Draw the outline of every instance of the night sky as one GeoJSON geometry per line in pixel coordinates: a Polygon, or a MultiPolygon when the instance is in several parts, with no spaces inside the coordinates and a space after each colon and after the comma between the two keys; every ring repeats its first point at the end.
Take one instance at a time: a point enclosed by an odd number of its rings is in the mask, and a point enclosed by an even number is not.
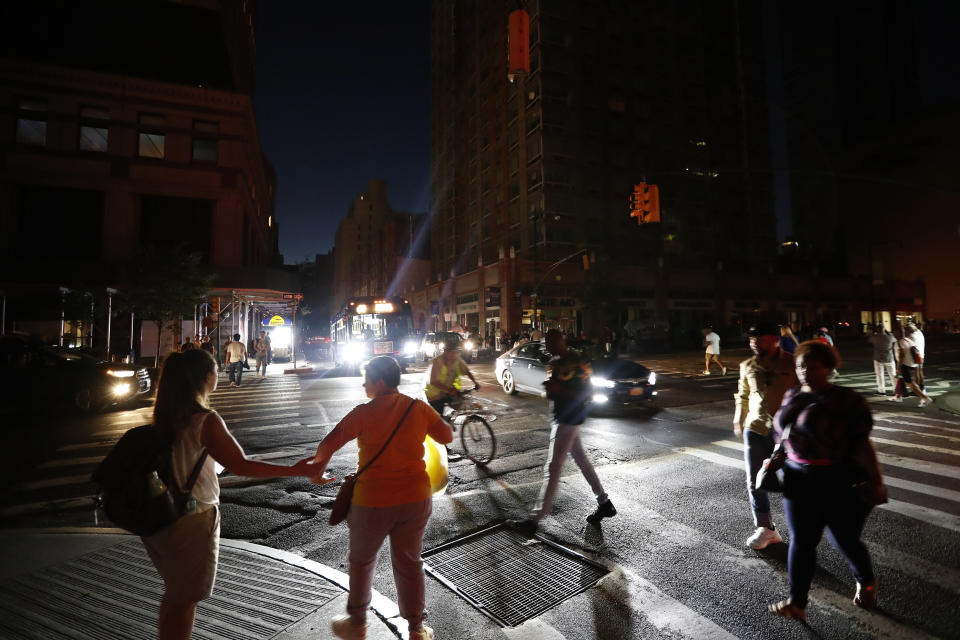
{"type": "Polygon", "coordinates": [[[338,222],[344,217],[353,198],[373,178],[387,179],[391,205],[396,211],[427,212],[429,192],[429,0],[385,1],[350,3],[318,2],[260,2],[257,29],[256,113],[261,145],[279,174],[275,208],[280,226],[280,249],[287,264],[310,260],[332,248],[338,222]]]}

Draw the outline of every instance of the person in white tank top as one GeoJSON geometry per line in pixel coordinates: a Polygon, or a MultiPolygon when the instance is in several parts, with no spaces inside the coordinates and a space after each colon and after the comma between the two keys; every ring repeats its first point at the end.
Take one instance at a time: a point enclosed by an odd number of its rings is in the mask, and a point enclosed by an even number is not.
{"type": "Polygon", "coordinates": [[[316,477],[323,468],[313,462],[313,455],[289,466],[256,461],[249,459],[218,413],[208,408],[207,399],[217,386],[217,362],[208,351],[195,349],[182,353],[173,353],[167,356],[158,385],[153,421],[154,427],[168,433],[173,440],[172,464],[174,477],[180,485],[184,485],[204,449],[209,453],[192,491],[199,508],[151,536],[142,538],[148,553],[165,583],[158,619],[158,640],[187,640],[191,637],[197,604],[211,594],[216,573],[219,543],[219,487],[216,469],[218,463],[235,475],[262,478],[291,476],[316,477]]]}

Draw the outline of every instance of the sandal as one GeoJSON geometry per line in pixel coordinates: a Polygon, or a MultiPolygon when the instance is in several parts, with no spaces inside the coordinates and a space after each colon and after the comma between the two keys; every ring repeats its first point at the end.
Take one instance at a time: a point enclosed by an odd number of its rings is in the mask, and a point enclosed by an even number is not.
{"type": "Polygon", "coordinates": [[[788,598],[773,604],[768,605],[768,611],[784,618],[798,620],[802,622],[805,621],[806,615],[805,609],[792,604],[788,598]]]}
{"type": "Polygon", "coordinates": [[[877,605],[877,582],[874,580],[869,583],[857,583],[856,592],[853,600],[853,604],[864,609],[874,609],[877,605]]]}

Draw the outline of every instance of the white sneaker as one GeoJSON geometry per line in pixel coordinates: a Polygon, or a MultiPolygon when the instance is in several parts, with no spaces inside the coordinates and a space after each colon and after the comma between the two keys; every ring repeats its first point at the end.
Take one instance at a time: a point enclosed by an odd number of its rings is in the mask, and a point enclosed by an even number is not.
{"type": "Polygon", "coordinates": [[[776,529],[769,529],[765,527],[758,527],[753,534],[747,539],[746,543],[749,548],[756,550],[760,550],[765,548],[770,545],[782,542],[782,537],[776,529]]]}
{"type": "Polygon", "coordinates": [[[921,399],[918,405],[918,407],[922,408],[930,404],[930,401],[925,399],[921,399]]]}
{"type": "Polygon", "coordinates": [[[722,375],[725,376],[727,372],[727,367],[722,367],[722,375]]]}
{"type": "Polygon", "coordinates": [[[347,640],[365,640],[367,628],[367,624],[355,625],[349,615],[341,615],[333,618],[331,622],[331,628],[335,636],[347,640]]]}
{"type": "Polygon", "coordinates": [[[433,629],[425,625],[422,625],[422,630],[419,632],[414,632],[409,635],[410,640],[434,640],[435,635],[433,629]]]}
{"type": "Polygon", "coordinates": [[[896,396],[891,396],[887,398],[889,399],[887,400],[894,402],[903,402],[902,397],[896,396]]]}
{"type": "Polygon", "coordinates": [[[705,370],[701,372],[701,376],[702,375],[708,376],[711,375],[709,370],[705,370]]]}

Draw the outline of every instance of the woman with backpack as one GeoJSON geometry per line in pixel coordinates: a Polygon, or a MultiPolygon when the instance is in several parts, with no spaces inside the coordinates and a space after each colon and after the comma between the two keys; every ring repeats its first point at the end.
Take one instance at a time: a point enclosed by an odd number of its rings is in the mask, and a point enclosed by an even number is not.
{"type": "Polygon", "coordinates": [[[158,384],[153,419],[154,427],[166,433],[172,442],[171,472],[180,487],[187,486],[188,479],[206,449],[207,455],[191,491],[197,505],[194,509],[157,533],[142,538],[147,551],[164,582],[164,592],[160,607],[158,626],[158,640],[188,640],[192,632],[197,604],[212,593],[218,559],[220,522],[219,485],[214,463],[218,463],[236,475],[263,478],[291,476],[316,477],[320,467],[308,458],[290,466],[267,463],[249,459],[227,428],[219,414],[208,407],[208,397],[217,387],[217,361],[205,350],[196,349],[181,353],[172,353],[166,359],[158,384]]]}

